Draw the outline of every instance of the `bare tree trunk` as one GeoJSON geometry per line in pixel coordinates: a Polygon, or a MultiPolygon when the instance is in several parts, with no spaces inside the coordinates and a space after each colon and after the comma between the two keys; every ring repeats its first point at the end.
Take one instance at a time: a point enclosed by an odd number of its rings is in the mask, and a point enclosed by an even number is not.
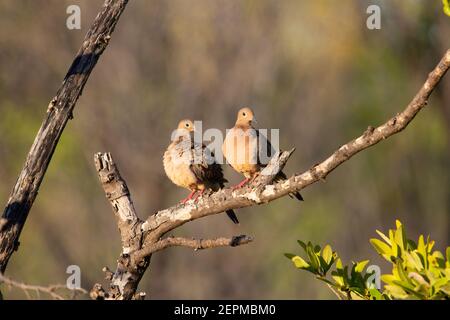
{"type": "MultiPolygon", "coordinates": [[[[122,178],[109,152],[104,154],[99,153],[95,155],[95,165],[106,196],[112,205],[115,214],[118,227],[121,235],[122,251],[117,261],[117,268],[113,275],[111,274],[109,280],[111,280],[110,289],[106,298],[116,299],[119,298],[128,300],[133,298],[137,289],[139,283],[150,262],[151,254],[135,264],[130,263],[130,253],[140,249],[142,241],[142,234],[140,231],[141,222],[137,215],[126,183],[122,178]]],[[[94,298],[99,298],[100,292],[94,298]]]]}
{"type": "Polygon", "coordinates": [[[69,119],[72,119],[72,113],[75,105],[88,79],[100,56],[107,46],[113,31],[126,5],[129,0],[106,0],[101,11],[97,16],[87,34],[81,47],[56,95],[51,101],[48,107],[46,116],[30,150],[23,168],[12,191],[0,222],[0,272],[3,273],[12,254],[19,247],[19,237],[27,218],[29,212],[37,195],[39,188],[61,135],[69,119]]]}

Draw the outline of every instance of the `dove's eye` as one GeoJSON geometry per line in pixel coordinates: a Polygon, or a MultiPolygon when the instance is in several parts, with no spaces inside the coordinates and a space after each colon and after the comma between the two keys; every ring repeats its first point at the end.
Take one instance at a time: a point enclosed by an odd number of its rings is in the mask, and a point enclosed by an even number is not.
{"type": "Polygon", "coordinates": [[[241,114],[245,117],[247,115],[246,112],[244,112],[241,114]]]}
{"type": "Polygon", "coordinates": [[[190,125],[191,124],[187,123],[184,125],[188,128],[190,125]]]}

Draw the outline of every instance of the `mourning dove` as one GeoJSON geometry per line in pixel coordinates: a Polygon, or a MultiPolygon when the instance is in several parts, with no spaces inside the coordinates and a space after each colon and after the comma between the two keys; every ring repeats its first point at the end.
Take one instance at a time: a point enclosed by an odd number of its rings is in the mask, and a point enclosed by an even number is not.
{"type": "MultiPolygon", "coordinates": [[[[224,156],[230,165],[238,172],[244,175],[245,179],[234,188],[239,188],[243,186],[258,175],[263,168],[267,165],[268,161],[275,151],[268,139],[252,126],[253,122],[256,122],[253,111],[249,108],[241,108],[238,113],[236,122],[234,127],[228,131],[222,146],[222,151],[224,156]],[[262,160],[263,155],[268,157],[262,160]],[[267,152],[260,152],[265,149],[267,152]]],[[[273,181],[279,181],[287,179],[286,175],[282,172],[279,172],[273,181]]],[[[290,193],[290,196],[302,201],[303,199],[299,192],[290,193]]]]}
{"type": "MultiPolygon", "coordinates": [[[[208,189],[216,191],[223,187],[227,181],[224,177],[221,165],[215,162],[214,156],[205,145],[199,143],[195,143],[192,135],[195,129],[194,124],[191,120],[182,120],[179,123],[172,142],[168,147],[164,154],[163,159],[164,169],[166,174],[173,183],[179,186],[190,190],[192,192],[181,203],[185,203],[193,198],[194,195],[199,192],[198,196],[194,200],[194,201],[208,189]]],[[[234,223],[238,224],[239,222],[233,210],[226,210],[228,216],[234,223]]]]}

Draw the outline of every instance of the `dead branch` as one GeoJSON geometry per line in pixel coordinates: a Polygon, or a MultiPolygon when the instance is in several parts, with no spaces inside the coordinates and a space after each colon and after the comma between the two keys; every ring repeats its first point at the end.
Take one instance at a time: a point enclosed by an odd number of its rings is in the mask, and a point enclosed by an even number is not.
{"type": "MultiPolygon", "coordinates": [[[[104,268],[104,272],[107,273],[107,277],[110,282],[110,287],[108,291],[105,290],[97,283],[91,291],[91,296],[100,299],[128,299],[135,298],[136,289],[138,284],[149,264],[152,252],[153,253],[172,246],[183,246],[198,249],[202,249],[227,246],[237,246],[249,243],[252,239],[246,236],[239,236],[231,238],[220,238],[212,240],[200,240],[181,238],[168,237],[164,239],[157,239],[143,246],[143,240],[145,235],[141,230],[142,221],[138,218],[126,183],[121,176],[119,171],[112,157],[109,153],[97,153],[94,158],[95,164],[99,178],[106,195],[112,206],[115,214],[118,227],[122,241],[122,251],[117,262],[116,272],[111,272],[108,268],[104,268]]],[[[137,297],[141,298],[146,294],[140,293],[137,297]]]]}
{"type": "Polygon", "coordinates": [[[97,289],[94,295],[99,298],[106,298],[115,299],[119,297],[126,299],[131,299],[136,292],[137,286],[149,263],[151,255],[149,255],[141,260],[130,268],[129,253],[141,249],[142,237],[142,233],[140,229],[141,222],[137,215],[127,186],[125,182],[122,178],[110,154],[108,153],[99,153],[94,156],[95,164],[99,178],[106,195],[112,206],[115,214],[118,227],[122,241],[122,252],[117,262],[117,266],[116,270],[111,277],[111,283],[109,292],[105,293],[101,286],[96,286],[97,289]]]}
{"type": "Polygon", "coordinates": [[[48,107],[46,116],[29,151],[25,164],[10,195],[4,211],[0,231],[0,272],[3,273],[13,252],[18,249],[20,234],[23,228],[32,205],[38,193],[39,188],[61,135],[68,121],[73,118],[73,109],[88,79],[100,56],[108,45],[113,31],[126,5],[129,0],[106,0],[102,9],[95,19],[84,40],[56,95],[51,101],[48,107]]]}
{"type": "Polygon", "coordinates": [[[201,197],[197,202],[191,201],[162,210],[148,217],[146,221],[141,221],[134,212],[126,184],[120,176],[110,154],[96,154],[95,159],[100,180],[109,200],[112,202],[122,237],[123,251],[119,258],[117,268],[112,277],[110,290],[106,292],[98,283],[91,292],[96,297],[110,299],[123,299],[142,298],[145,294],[135,294],[139,282],[148,265],[152,253],[174,245],[179,245],[195,248],[215,247],[226,245],[231,245],[231,239],[212,240],[202,242],[180,238],[170,238],[161,239],[166,233],[188,222],[211,215],[218,214],[230,209],[236,209],[266,203],[300,190],[318,181],[324,180],[330,172],[359,152],[405,129],[419,111],[424,108],[431,93],[450,67],[450,50],[448,50],[437,66],[429,75],[425,83],[413,99],[404,110],[381,125],[375,128],[370,126],[362,135],[343,145],[329,157],[303,173],[294,175],[285,181],[272,184],[273,178],[284,166],[294,150],[277,153],[271,160],[262,174],[246,188],[235,190],[229,188],[201,197]]]}
{"type": "Polygon", "coordinates": [[[88,294],[87,290],[80,288],[70,288],[65,285],[60,284],[45,286],[35,285],[31,285],[16,281],[9,278],[0,273],[0,284],[4,283],[6,285],[11,288],[12,287],[20,289],[24,292],[28,299],[33,298],[31,293],[35,293],[39,300],[41,293],[47,294],[56,300],[65,300],[66,298],[62,295],[57,292],[60,291],[69,291],[71,294],[70,298],[74,299],[80,294],[88,294]]]}
{"type": "Polygon", "coordinates": [[[233,247],[243,245],[253,241],[253,238],[245,235],[241,235],[239,236],[235,236],[231,238],[203,239],[189,239],[181,237],[168,237],[164,239],[160,240],[155,243],[135,252],[134,255],[136,261],[139,261],[155,252],[160,251],[169,247],[176,246],[182,246],[192,248],[195,250],[210,249],[210,248],[225,247],[229,246],[233,247]]]}

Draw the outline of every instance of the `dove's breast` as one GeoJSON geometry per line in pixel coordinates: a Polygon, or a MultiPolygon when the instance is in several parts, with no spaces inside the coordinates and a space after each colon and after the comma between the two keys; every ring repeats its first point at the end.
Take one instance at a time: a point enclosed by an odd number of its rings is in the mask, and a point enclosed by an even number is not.
{"type": "Polygon", "coordinates": [[[190,168],[192,155],[189,152],[180,148],[176,148],[172,144],[164,154],[163,159],[163,163],[165,172],[169,179],[175,184],[181,187],[189,189],[195,189],[196,185],[198,184],[198,180],[190,168]]]}
{"type": "Polygon", "coordinates": [[[244,130],[233,128],[226,135],[222,148],[223,155],[231,166],[238,172],[243,174],[247,177],[251,177],[261,169],[258,163],[258,139],[255,133],[250,130],[244,130]]]}

